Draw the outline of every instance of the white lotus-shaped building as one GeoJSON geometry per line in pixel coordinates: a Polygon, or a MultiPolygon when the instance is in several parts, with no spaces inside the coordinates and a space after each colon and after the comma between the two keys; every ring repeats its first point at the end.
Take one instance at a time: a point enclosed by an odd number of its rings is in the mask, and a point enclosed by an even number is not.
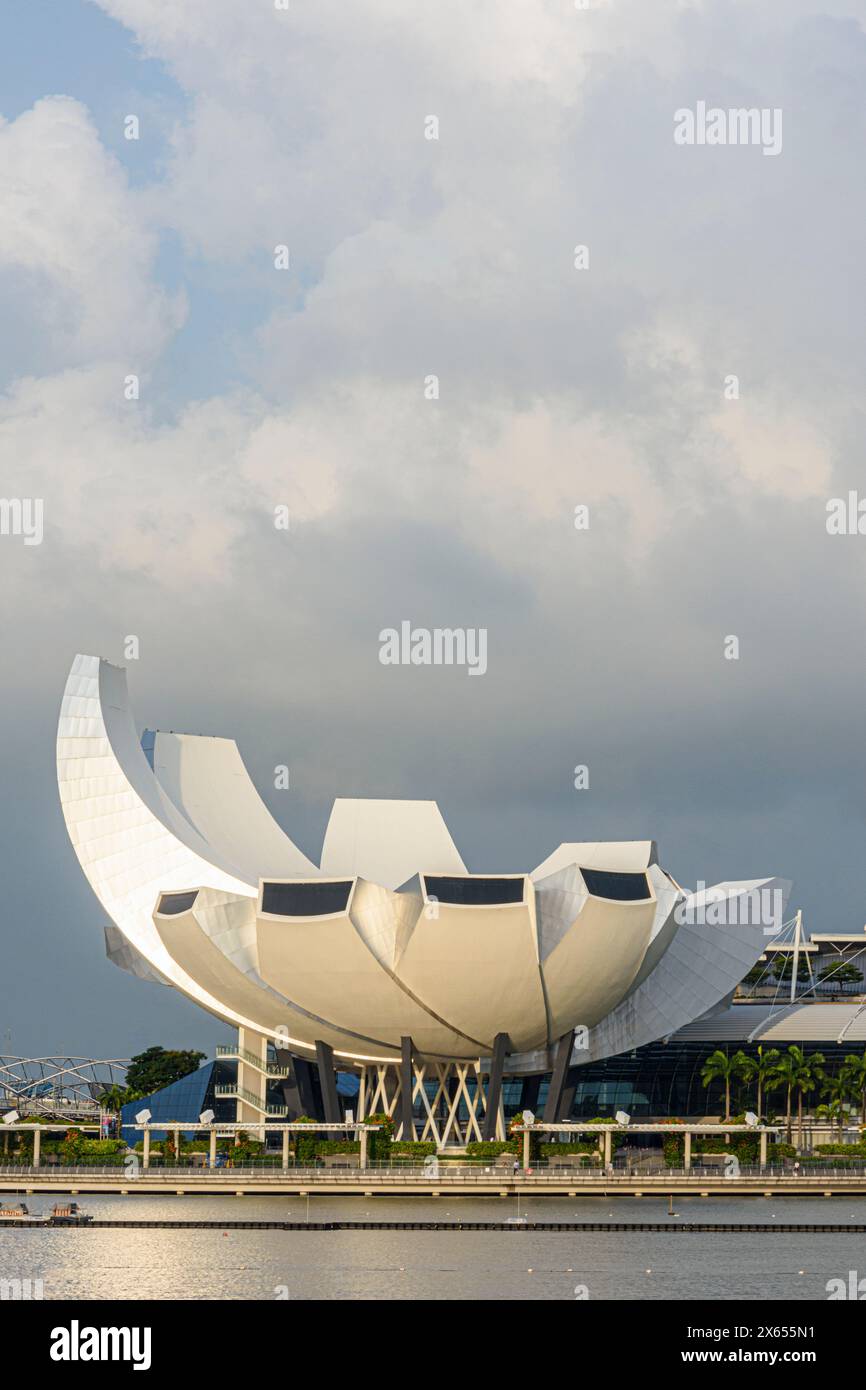
{"type": "MultiPolygon", "coordinates": [[[[565,843],[532,871],[492,875],[469,874],[435,802],[337,799],[331,814],[318,867],[279,828],[259,797],[232,740],[162,732],[137,735],[128,704],[124,671],[96,657],[76,656],[67,681],[58,729],[57,764],[62,811],[80,864],[109,919],[105,938],[110,959],[142,978],[170,984],[239,1031],[239,1117],[268,1113],[264,1081],[284,1071],[268,1062],[270,1042],[282,1057],[355,1069],[379,1087],[376,1104],[394,1105],[402,1082],[404,1134],[425,1078],[438,1074],[449,1098],[448,1067],[500,1082],[502,1075],[552,1073],[550,1112],[556,1112],[569,1068],[663,1037],[722,1003],[763,951],[769,939],[767,917],[736,910],[737,902],[784,902],[789,885],[776,879],[724,884],[690,896],[657,864],[654,842],[565,843]]],[[[493,1108],[472,1089],[473,1105],[487,1108],[486,1134],[497,1132],[493,1108]]],[[[333,1091],[323,1082],[326,1107],[333,1109],[333,1091]]]]}

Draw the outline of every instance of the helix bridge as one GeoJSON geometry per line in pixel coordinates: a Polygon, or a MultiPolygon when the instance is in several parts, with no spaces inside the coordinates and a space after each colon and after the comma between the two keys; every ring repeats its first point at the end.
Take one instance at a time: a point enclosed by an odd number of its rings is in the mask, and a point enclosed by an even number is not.
{"type": "Polygon", "coordinates": [[[125,1086],[128,1059],[97,1059],[69,1056],[27,1057],[0,1055],[0,1111],[14,1109],[22,1116],[37,1115],[54,1120],[83,1120],[98,1118],[101,1108],[99,1098],[105,1093],[125,1086]]]}

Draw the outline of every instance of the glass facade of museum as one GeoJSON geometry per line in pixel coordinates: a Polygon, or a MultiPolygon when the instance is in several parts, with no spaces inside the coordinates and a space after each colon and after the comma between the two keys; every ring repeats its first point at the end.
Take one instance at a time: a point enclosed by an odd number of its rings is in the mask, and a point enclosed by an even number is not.
{"type": "MultiPolygon", "coordinates": [[[[705,1087],[700,1076],[707,1057],[720,1047],[732,1054],[741,1050],[746,1056],[757,1057],[758,1044],[677,1041],[676,1037],[667,1043],[659,1042],[576,1069],[570,1078],[576,1083],[570,1113],[572,1119],[612,1116],[619,1109],[635,1118],[716,1116],[724,1112],[724,1084],[716,1081],[705,1087]]],[[[830,1069],[850,1053],[863,1054],[863,1045],[855,1043],[799,1042],[806,1054],[820,1052],[830,1069]]],[[[734,1114],[755,1106],[755,1083],[732,1083],[732,1107],[734,1114]]],[[[506,1114],[515,1113],[520,1107],[520,1083],[511,1083],[504,1086],[506,1114]]],[[[767,1107],[778,1112],[784,1109],[784,1092],[776,1090],[767,1097],[767,1107]]],[[[764,1055],[774,1047],[784,1054],[790,1043],[763,1042],[764,1055]]],[[[535,1110],[541,1114],[547,1089],[547,1079],[541,1085],[535,1110]]]]}
{"type": "MultiPolygon", "coordinates": [[[[724,1111],[724,1084],[716,1081],[705,1087],[701,1075],[705,1060],[718,1048],[757,1057],[758,1044],[737,1041],[728,1044],[674,1040],[653,1043],[628,1053],[571,1070],[564,1098],[564,1114],[570,1121],[614,1116],[619,1109],[635,1119],[719,1117],[724,1111]]],[[[158,1093],[123,1107],[124,1137],[133,1143],[140,1135],[131,1128],[136,1112],[149,1107],[155,1125],[161,1120],[194,1122],[205,1109],[214,1109],[218,1121],[229,1122],[235,1120],[235,1101],[215,1097],[214,1082],[232,1080],[233,1065],[210,1063],[158,1093]]],[[[505,1078],[502,1090],[506,1123],[527,1108],[542,1118],[549,1088],[548,1076],[521,1079],[505,1078]]],[[[862,1044],[798,1043],[807,1054],[821,1053],[829,1070],[852,1053],[863,1053],[862,1044]]],[[[358,1077],[351,1073],[337,1072],[337,1090],[342,1111],[357,1113],[358,1077]]],[[[755,1083],[736,1081],[732,1082],[732,1114],[756,1107],[755,1083]]],[[[783,1089],[767,1094],[763,1112],[781,1114],[786,1103],[783,1089]]],[[[312,1114],[323,1114],[317,1074],[314,1066],[311,1070],[315,1096],[312,1114]]],[[[427,1114],[418,1098],[414,1108],[416,1124],[423,1125],[427,1114]]],[[[280,1083],[271,1083],[272,1099],[283,1099],[280,1083]]],[[[428,1101],[435,1105],[435,1084],[427,1082],[428,1101]]],[[[466,1081],[470,1095],[474,1095],[474,1081],[466,1081]]],[[[764,1042],[765,1055],[775,1044],[764,1042]]],[[[460,1108],[461,1118],[466,1119],[465,1102],[460,1108]]],[[[776,1044],[783,1054],[789,1043],[776,1044]]]]}
{"type": "MultiPolygon", "coordinates": [[[[122,1136],[131,1146],[142,1139],[141,1131],[134,1128],[135,1115],[146,1109],[151,1111],[151,1123],[155,1125],[162,1121],[197,1123],[201,1113],[211,1108],[219,1121],[233,1121],[235,1117],[235,1102],[219,1100],[215,1097],[214,1084],[222,1078],[222,1069],[218,1063],[210,1062],[149,1096],[124,1104],[121,1111],[122,1136]]],[[[155,1140],[164,1140],[168,1131],[154,1130],[151,1137],[155,1140]]],[[[195,1138],[194,1131],[185,1133],[186,1138],[195,1138]]]]}

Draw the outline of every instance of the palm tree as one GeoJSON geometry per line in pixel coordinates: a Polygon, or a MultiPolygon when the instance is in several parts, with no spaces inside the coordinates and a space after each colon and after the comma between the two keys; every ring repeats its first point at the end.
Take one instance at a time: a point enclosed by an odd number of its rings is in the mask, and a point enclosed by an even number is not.
{"type": "Polygon", "coordinates": [[[818,1052],[803,1057],[803,1063],[795,1082],[795,1088],[797,1092],[798,1120],[798,1150],[802,1150],[803,1140],[803,1099],[805,1095],[815,1090],[824,1080],[825,1075],[822,1069],[825,1059],[822,1053],[818,1052]]]}
{"type": "Polygon", "coordinates": [[[823,1054],[817,1053],[807,1056],[799,1046],[791,1045],[781,1057],[769,1082],[769,1088],[774,1089],[783,1085],[786,1089],[786,1127],[788,1144],[792,1143],[792,1098],[794,1091],[798,1090],[798,1121],[800,1142],[802,1142],[802,1098],[804,1093],[813,1089],[821,1078],[820,1068],[824,1061],[823,1054]]]}
{"type": "Polygon", "coordinates": [[[859,1095],[861,1111],[861,1125],[866,1127],[866,1051],[860,1056],[851,1053],[845,1056],[842,1066],[842,1070],[848,1080],[852,1092],[859,1095]]]}
{"type": "Polygon", "coordinates": [[[763,1047],[759,1045],[756,1057],[746,1057],[743,1072],[747,1080],[757,1080],[757,1111],[759,1119],[762,1118],[764,1089],[770,1089],[769,1085],[777,1067],[781,1055],[778,1049],[770,1049],[766,1052],[763,1047]]]}
{"type": "Polygon", "coordinates": [[[841,1100],[835,1100],[828,1104],[821,1104],[816,1107],[816,1118],[825,1119],[831,1123],[838,1120],[839,1126],[839,1136],[841,1141],[845,1113],[844,1104],[841,1100]]]}
{"type": "Polygon", "coordinates": [[[133,1097],[128,1096],[126,1089],[114,1083],[101,1092],[98,1098],[100,1105],[107,1111],[119,1114],[123,1104],[133,1097]]]}
{"type": "Polygon", "coordinates": [[[825,1076],[822,1088],[822,1094],[830,1098],[830,1104],[826,1108],[829,1117],[835,1115],[838,1121],[839,1131],[839,1143],[843,1141],[844,1106],[852,1097],[852,1087],[850,1079],[843,1066],[834,1076],[825,1076]]]}
{"type": "Polygon", "coordinates": [[[701,1074],[702,1083],[705,1088],[713,1081],[723,1080],[725,1084],[725,1121],[729,1121],[731,1116],[731,1082],[743,1076],[749,1060],[741,1050],[731,1056],[719,1049],[705,1059],[701,1074]]]}

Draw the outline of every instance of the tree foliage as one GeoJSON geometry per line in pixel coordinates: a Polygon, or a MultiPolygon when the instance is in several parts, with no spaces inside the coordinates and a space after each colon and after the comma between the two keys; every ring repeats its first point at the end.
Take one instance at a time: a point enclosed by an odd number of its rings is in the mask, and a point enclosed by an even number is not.
{"type": "Polygon", "coordinates": [[[142,1097],[150,1095],[197,1070],[201,1062],[205,1060],[205,1053],[191,1050],[168,1050],[154,1045],[131,1059],[126,1078],[128,1090],[142,1097]]]}
{"type": "Polygon", "coordinates": [[[862,982],[863,976],[857,966],[849,962],[841,962],[824,966],[819,972],[818,979],[823,983],[827,984],[833,988],[841,989],[845,984],[857,984],[862,982]]]}
{"type": "MultiPolygon", "coordinates": [[[[793,954],[787,954],[773,963],[773,975],[777,980],[790,982],[793,971],[793,954]]],[[[810,979],[810,973],[808,959],[805,954],[798,955],[797,980],[802,982],[810,979]]]]}

